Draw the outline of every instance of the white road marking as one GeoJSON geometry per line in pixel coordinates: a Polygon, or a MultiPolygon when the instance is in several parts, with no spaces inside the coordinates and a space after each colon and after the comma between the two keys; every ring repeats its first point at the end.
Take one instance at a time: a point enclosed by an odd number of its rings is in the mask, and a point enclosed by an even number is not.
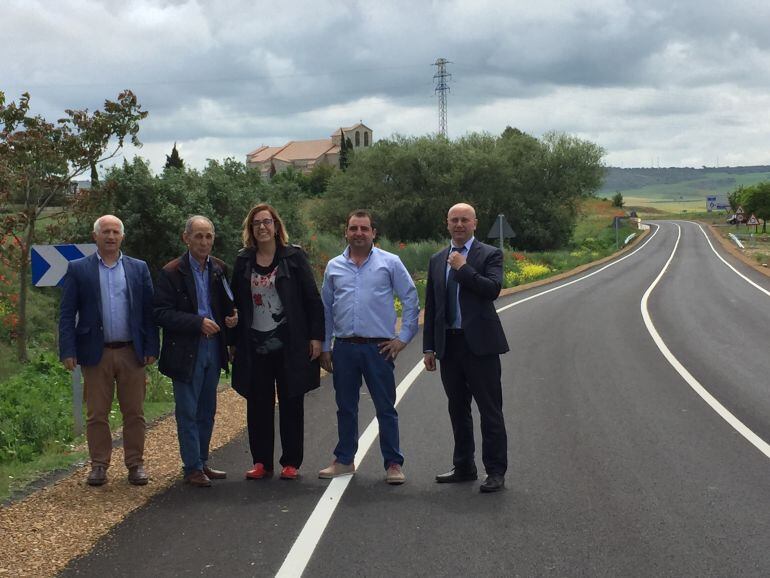
{"type": "MultiPolygon", "coordinates": [[[[298,577],[302,575],[336,508],[339,503],[353,476],[347,475],[332,479],[329,485],[303,528],[284,561],[276,576],[281,577],[298,577]]],[[[354,460],[354,464],[360,464],[378,434],[378,424],[375,417],[370,423],[359,440],[359,446],[354,460]]],[[[422,371],[424,366],[421,360],[399,384],[396,390],[396,406],[422,371]]]]}
{"type": "Polygon", "coordinates": [[[584,276],[555,287],[549,289],[512,303],[497,310],[498,313],[528,301],[549,293],[554,292],[582,281],[595,275],[629,258],[646,247],[646,246],[654,237],[658,232],[661,227],[657,226],[657,228],[649,238],[640,247],[623,257],[611,262],[604,266],[584,276]]]}
{"type": "Polygon", "coordinates": [[[679,361],[670,351],[654,326],[648,308],[648,298],[666,272],[676,253],[681,236],[681,227],[675,223],[678,232],[676,242],[669,258],[657,277],[645,292],[641,301],[641,313],[646,327],[656,345],[666,359],[692,389],[721,417],[748,441],[767,457],[770,458],[770,445],[757,435],[744,424],[707,391],[701,384],[679,361]]]}
{"type": "MultiPolygon", "coordinates": [[[[278,578],[301,577],[329,522],[353,476],[347,475],[332,479],[290,550],[276,576],[278,578]]],[[[628,258],[640,251],[658,232],[659,228],[638,248],[625,256],[602,267],[582,277],[543,291],[498,309],[498,314],[514,306],[569,286],[591,277],[628,258]]],[[[355,465],[361,463],[378,434],[378,425],[375,417],[370,423],[359,440],[359,447],[354,460],[355,465]]],[[[425,367],[421,359],[413,368],[397,387],[395,404],[397,405],[425,367]]]]}
{"type": "Polygon", "coordinates": [[[697,223],[692,223],[697,225],[700,229],[711,249],[718,258],[729,268],[736,274],[743,279],[748,283],[754,287],[768,296],[770,296],[770,292],[753,281],[744,275],[729,263],[716,251],[707,234],[701,225],[697,223]]]}

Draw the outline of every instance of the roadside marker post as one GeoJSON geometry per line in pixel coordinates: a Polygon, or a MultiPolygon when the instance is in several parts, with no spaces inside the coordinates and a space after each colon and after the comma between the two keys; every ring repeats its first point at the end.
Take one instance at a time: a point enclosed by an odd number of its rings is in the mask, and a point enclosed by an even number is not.
{"type": "MultiPolygon", "coordinates": [[[[61,245],[32,245],[30,253],[32,280],[33,285],[37,287],[62,286],[69,262],[96,253],[96,244],[63,244],[61,245]]],[[[83,395],[82,374],[79,364],[72,372],[73,418],[74,426],[73,430],[76,437],[81,435],[84,429],[83,416],[83,395]]]]}

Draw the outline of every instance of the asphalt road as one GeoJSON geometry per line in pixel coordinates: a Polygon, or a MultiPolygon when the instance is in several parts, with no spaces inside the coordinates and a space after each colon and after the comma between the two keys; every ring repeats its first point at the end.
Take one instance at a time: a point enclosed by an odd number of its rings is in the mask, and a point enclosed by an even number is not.
{"type": "MultiPolygon", "coordinates": [[[[451,467],[452,442],[445,398],[437,373],[419,372],[398,404],[407,483],[399,487],[387,487],[377,441],[358,464],[359,470],[349,482],[318,480],[316,471],[329,464],[336,439],[336,418],[330,379],[306,398],[306,459],[300,482],[243,480],[242,474],[251,463],[244,438],[215,453],[213,464],[229,471],[231,478],[205,491],[177,485],[128,518],[87,556],[72,563],[63,576],[273,576],[282,569],[283,575],[348,576],[770,576],[770,292],[770,280],[723,255],[735,271],[717,257],[699,226],[684,222],[659,222],[643,245],[623,258],[570,279],[500,299],[498,307],[512,350],[502,358],[510,460],[506,492],[480,495],[477,483],[438,486],[432,478],[451,467]],[[337,506],[330,518],[319,515],[329,505],[337,506]],[[291,548],[310,519],[299,546],[291,548]],[[679,372],[663,354],[667,350],[679,372]]],[[[400,382],[421,361],[420,335],[399,357],[396,377],[400,382]]],[[[368,395],[361,396],[361,433],[374,413],[368,395]]]]}

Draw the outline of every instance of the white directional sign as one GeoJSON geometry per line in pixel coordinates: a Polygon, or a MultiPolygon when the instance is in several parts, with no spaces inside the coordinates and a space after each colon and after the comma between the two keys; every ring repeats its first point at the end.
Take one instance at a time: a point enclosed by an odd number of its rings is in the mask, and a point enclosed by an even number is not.
{"type": "Polygon", "coordinates": [[[92,254],[96,251],[96,244],[64,244],[62,245],[32,245],[31,250],[31,268],[33,285],[38,287],[55,286],[60,285],[67,270],[68,262],[92,254]]]}

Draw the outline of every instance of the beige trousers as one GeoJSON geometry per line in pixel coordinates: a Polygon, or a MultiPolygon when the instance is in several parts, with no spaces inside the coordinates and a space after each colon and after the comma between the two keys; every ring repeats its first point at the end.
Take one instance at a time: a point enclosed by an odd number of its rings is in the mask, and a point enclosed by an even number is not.
{"type": "Polygon", "coordinates": [[[116,385],[119,404],[123,420],[123,441],[126,467],[131,467],[143,464],[143,456],[146,428],[143,407],[146,390],[146,375],[144,366],[138,363],[133,346],[129,345],[118,349],[105,348],[100,363],[95,366],[82,366],[84,381],[87,413],[86,434],[92,466],[97,465],[109,467],[112,449],[112,438],[108,420],[116,385]]]}

